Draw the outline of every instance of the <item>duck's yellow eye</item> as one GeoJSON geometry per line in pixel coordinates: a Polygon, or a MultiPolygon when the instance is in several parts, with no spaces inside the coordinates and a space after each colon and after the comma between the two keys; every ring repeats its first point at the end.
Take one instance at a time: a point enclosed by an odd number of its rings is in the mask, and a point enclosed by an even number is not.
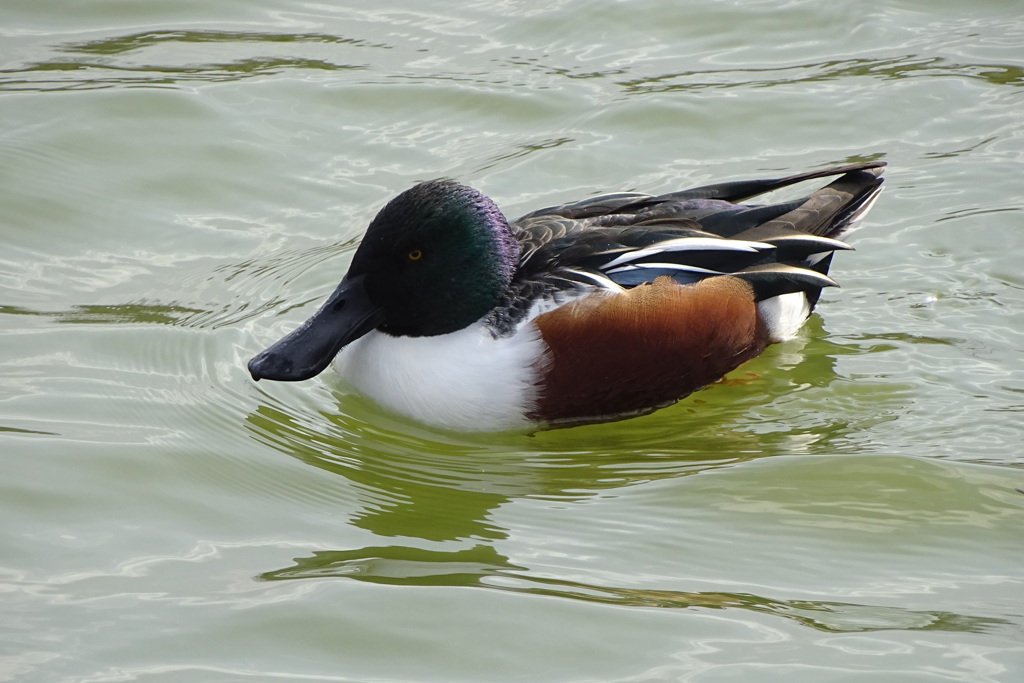
{"type": "Polygon", "coordinates": [[[416,261],[420,260],[423,256],[423,252],[419,249],[413,249],[407,253],[408,260],[412,261],[416,261]]]}

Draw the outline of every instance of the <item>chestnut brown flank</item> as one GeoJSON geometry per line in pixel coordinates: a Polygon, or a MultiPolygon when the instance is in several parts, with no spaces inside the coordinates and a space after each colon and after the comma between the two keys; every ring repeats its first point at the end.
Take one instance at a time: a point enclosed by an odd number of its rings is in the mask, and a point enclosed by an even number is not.
{"type": "Polygon", "coordinates": [[[595,294],[540,316],[535,321],[550,352],[542,369],[541,394],[531,418],[549,422],[581,421],[646,412],[671,403],[718,379],[744,362],[758,355],[767,345],[767,335],[756,308],[750,285],[734,277],[714,277],[684,288],[665,276],[614,296],[595,294]]]}

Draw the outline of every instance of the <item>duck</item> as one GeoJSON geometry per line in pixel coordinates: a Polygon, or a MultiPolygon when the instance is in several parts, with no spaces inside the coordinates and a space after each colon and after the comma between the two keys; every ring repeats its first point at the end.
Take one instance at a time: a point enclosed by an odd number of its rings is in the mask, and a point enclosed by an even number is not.
{"type": "Polygon", "coordinates": [[[459,431],[538,430],[623,419],[656,411],[714,383],[771,345],[792,338],[814,310],[823,289],[838,285],[828,274],[834,253],[852,249],[841,239],[872,207],[882,188],[884,161],[870,161],[823,168],[772,179],[728,181],[659,195],[618,192],[537,210],[509,222],[493,200],[475,189],[448,179],[424,181],[397,195],[371,221],[339,285],[307,321],[247,362],[252,380],[301,381],[315,377],[332,365],[347,385],[392,412],[436,428],[459,431]],[[795,200],[758,204],[747,202],[760,195],[821,177],[832,181],[795,200]]]}

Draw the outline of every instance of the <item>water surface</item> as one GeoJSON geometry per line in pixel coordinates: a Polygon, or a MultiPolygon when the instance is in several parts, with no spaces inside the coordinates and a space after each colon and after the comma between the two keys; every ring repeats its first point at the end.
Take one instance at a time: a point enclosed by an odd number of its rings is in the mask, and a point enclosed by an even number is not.
{"type": "Polygon", "coordinates": [[[1024,316],[1024,184],[1024,23],[1018,2],[581,2],[325,4],[6,2],[0,12],[0,489],[5,522],[0,547],[0,681],[126,681],[1019,681],[1024,671],[1024,316]],[[646,418],[528,435],[462,435],[431,430],[395,417],[327,380],[289,385],[250,382],[244,360],[308,315],[341,277],[367,222],[390,197],[421,179],[453,176],[493,196],[509,215],[610,190],[662,192],[711,181],[775,175],[869,158],[889,161],[887,190],[832,271],[843,289],[828,291],[804,334],[739,369],[726,381],[646,418]]]}

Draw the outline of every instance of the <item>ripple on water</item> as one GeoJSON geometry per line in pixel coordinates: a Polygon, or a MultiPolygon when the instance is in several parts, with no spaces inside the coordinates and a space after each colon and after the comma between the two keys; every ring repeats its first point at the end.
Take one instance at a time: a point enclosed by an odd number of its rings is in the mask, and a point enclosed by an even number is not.
{"type": "Polygon", "coordinates": [[[67,6],[60,13],[13,5],[7,11],[65,31],[31,34],[0,26],[13,47],[0,78],[9,124],[0,135],[5,250],[0,256],[0,406],[4,454],[25,467],[9,468],[7,586],[19,654],[5,660],[10,671],[54,679],[337,676],[337,661],[369,678],[399,679],[403,670],[468,681],[566,664],[564,677],[638,680],[784,672],[802,680],[906,671],[908,676],[1008,680],[1000,664],[1019,654],[1019,474],[1022,412],[1019,255],[1020,13],[1013,3],[914,8],[843,3],[611,4],[581,15],[579,3],[479,2],[444,17],[411,5],[354,11],[351,7],[303,6],[285,12],[235,5],[147,4],[149,16],[67,6]],[[828,294],[806,333],[671,408],[635,420],[534,434],[462,435],[432,430],[392,415],[328,380],[289,385],[251,382],[244,367],[249,356],[298,324],[335,285],[367,220],[386,198],[419,178],[457,174],[523,211],[602,189],[672,190],[681,180],[800,168],[858,152],[890,160],[889,189],[835,272],[845,289],[828,294]],[[507,643],[524,642],[537,656],[517,660],[507,643]],[[481,610],[510,616],[479,629],[481,610]],[[248,664],[263,651],[291,655],[248,664]]]}

